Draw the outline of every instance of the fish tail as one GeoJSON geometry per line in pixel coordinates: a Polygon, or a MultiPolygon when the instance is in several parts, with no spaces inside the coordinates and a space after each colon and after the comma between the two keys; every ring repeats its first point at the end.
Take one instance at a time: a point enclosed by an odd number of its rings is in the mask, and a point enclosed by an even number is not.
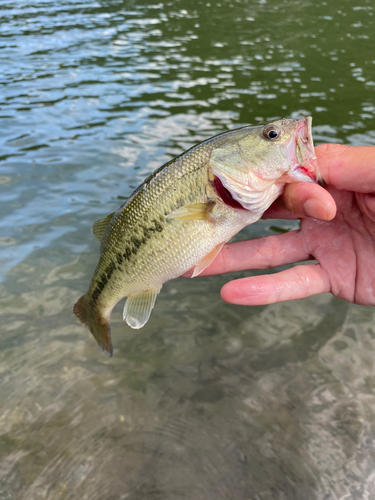
{"type": "Polygon", "coordinates": [[[82,295],[73,307],[73,312],[75,315],[83,325],[87,326],[97,342],[102,351],[110,357],[112,357],[113,351],[109,322],[104,318],[96,318],[93,314],[87,302],[86,295],[82,295]]]}

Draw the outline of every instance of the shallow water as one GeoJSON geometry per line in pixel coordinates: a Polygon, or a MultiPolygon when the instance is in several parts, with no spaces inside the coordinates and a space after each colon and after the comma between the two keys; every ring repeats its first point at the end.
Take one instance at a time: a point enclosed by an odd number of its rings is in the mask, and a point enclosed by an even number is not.
{"type": "MultiPolygon", "coordinates": [[[[374,102],[373,2],[364,0],[332,2],[288,0],[282,2],[241,0],[156,2],[67,0],[43,1],[0,2],[0,260],[2,269],[0,287],[0,499],[207,500],[375,499],[375,342],[374,309],[354,306],[326,295],[288,303],[248,308],[223,304],[218,292],[229,276],[173,281],[164,286],[148,325],[138,333],[122,323],[120,305],[112,315],[114,356],[110,361],[97,348],[91,335],[72,317],[71,306],[86,289],[98,257],[98,244],[89,229],[94,221],[115,210],[150,171],[204,138],[247,123],[256,123],[276,117],[314,115],[314,141],[375,145],[374,102]]],[[[244,230],[239,239],[272,233],[271,226],[291,227],[287,222],[263,221],[244,230]]]]}

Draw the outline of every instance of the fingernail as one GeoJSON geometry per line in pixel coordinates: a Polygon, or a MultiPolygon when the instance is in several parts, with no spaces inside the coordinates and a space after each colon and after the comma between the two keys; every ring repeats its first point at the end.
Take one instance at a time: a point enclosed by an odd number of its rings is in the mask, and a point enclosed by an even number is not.
{"type": "Polygon", "coordinates": [[[317,199],[312,198],[307,200],[304,204],[304,209],[307,215],[313,218],[324,220],[329,220],[328,215],[324,206],[321,201],[317,199]]]}

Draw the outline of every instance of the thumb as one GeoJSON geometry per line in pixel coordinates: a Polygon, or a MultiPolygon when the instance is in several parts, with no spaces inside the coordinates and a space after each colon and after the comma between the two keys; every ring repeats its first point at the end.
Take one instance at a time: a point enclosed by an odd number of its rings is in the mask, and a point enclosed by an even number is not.
{"type": "Polygon", "coordinates": [[[322,220],[330,220],[334,218],[336,214],[336,204],[331,194],[322,187],[316,184],[310,183],[292,183],[286,185],[284,192],[279,201],[287,210],[299,218],[310,217],[322,220]]]}

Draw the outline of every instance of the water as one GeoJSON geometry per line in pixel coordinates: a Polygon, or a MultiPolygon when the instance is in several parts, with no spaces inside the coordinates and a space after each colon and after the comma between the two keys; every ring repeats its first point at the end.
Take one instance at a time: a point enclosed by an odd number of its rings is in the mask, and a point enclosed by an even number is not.
{"type": "MultiPolygon", "coordinates": [[[[314,141],[375,145],[374,102],[373,2],[369,0],[316,1],[298,0],[223,0],[219,3],[194,0],[188,2],[55,0],[51,1],[0,1],[0,260],[1,264],[0,411],[0,499],[213,500],[375,499],[375,418],[374,311],[323,295],[290,303],[248,308],[223,304],[218,295],[228,276],[190,280],[178,279],[164,286],[150,321],[142,331],[133,331],[122,323],[120,306],[112,314],[114,357],[110,360],[99,352],[91,335],[72,317],[71,306],[86,289],[98,257],[98,244],[89,230],[93,222],[115,210],[151,170],[201,140],[225,130],[278,117],[314,116],[314,141]]],[[[238,235],[242,239],[271,233],[275,221],[263,221],[238,235]]]]}

